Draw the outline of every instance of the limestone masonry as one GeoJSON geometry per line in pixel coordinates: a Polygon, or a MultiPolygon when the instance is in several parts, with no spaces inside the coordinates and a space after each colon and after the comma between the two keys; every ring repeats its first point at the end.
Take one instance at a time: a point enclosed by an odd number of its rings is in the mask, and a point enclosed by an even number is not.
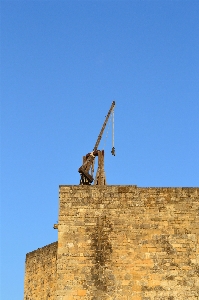
{"type": "Polygon", "coordinates": [[[32,252],[26,255],[26,267],[24,300],[84,300],[102,300],[107,299],[120,300],[184,300],[199,299],[199,188],[140,188],[136,186],[86,186],[80,185],[76,186],[60,186],[58,233],[58,242],[32,252]]]}
{"type": "Polygon", "coordinates": [[[35,299],[39,300],[42,299],[55,299],[56,287],[56,274],[57,274],[56,270],[57,248],[57,242],[56,242],[49,245],[29,253],[26,256],[26,269],[25,284],[25,288],[24,299],[28,300],[35,299]]]}

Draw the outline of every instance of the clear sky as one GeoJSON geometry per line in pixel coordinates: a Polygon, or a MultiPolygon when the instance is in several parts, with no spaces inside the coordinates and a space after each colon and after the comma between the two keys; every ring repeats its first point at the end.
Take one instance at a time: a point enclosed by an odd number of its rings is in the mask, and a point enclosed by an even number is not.
{"type": "MultiPolygon", "coordinates": [[[[130,184],[142,187],[195,187],[199,185],[199,1],[171,1],[164,0],[152,1],[94,1],[41,1],[1,1],[1,170],[1,215],[2,277],[1,298],[6,300],[23,299],[23,289],[25,258],[26,253],[57,240],[57,231],[52,228],[58,217],[58,193],[59,185],[79,184],[79,175],[77,171],[82,162],[82,156],[92,150],[104,120],[112,101],[116,100],[115,117],[115,139],[116,157],[111,156],[111,129],[108,136],[105,149],[105,170],[108,184],[130,184]]],[[[104,138],[99,148],[104,149],[104,138]]]]}

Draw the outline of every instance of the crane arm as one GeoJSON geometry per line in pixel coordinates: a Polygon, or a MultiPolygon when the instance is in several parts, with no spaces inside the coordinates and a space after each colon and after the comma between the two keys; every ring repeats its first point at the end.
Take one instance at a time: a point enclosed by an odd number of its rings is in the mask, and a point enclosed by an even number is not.
{"type": "Polygon", "coordinates": [[[115,101],[113,101],[108,113],[105,120],[100,132],[95,145],[93,149],[93,151],[96,151],[97,150],[103,134],[105,128],[111,113],[114,108],[115,104],[115,101]]]}

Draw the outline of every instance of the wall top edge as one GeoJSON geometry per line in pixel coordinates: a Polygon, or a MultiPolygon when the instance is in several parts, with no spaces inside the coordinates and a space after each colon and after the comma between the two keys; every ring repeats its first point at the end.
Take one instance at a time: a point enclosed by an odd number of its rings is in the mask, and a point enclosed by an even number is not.
{"type": "Polygon", "coordinates": [[[116,187],[114,188],[121,187],[126,187],[140,189],[166,189],[173,190],[175,189],[180,190],[178,189],[187,190],[189,189],[194,190],[198,190],[199,188],[199,187],[169,187],[165,186],[159,187],[151,186],[153,187],[142,187],[135,185],[107,185],[103,186],[89,185],[91,186],[85,185],[59,185],[59,188],[65,187],[69,187],[89,189],[94,189],[96,188],[100,189],[107,188],[111,188],[116,187]]]}
{"type": "Polygon", "coordinates": [[[31,257],[36,256],[41,252],[45,252],[43,251],[48,250],[53,248],[57,248],[58,244],[57,240],[56,242],[51,243],[42,247],[27,253],[26,255],[26,259],[31,257]]]}

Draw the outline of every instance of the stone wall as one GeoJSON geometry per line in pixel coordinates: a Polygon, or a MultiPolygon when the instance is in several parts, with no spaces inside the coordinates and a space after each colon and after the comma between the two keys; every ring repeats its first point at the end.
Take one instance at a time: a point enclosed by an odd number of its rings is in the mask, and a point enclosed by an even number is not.
{"type": "MultiPolygon", "coordinates": [[[[176,300],[199,299],[199,188],[139,188],[135,186],[60,186],[60,200],[58,234],[57,274],[57,300],[78,300],[82,299],[93,300],[113,299],[118,300],[176,300]]],[[[39,297],[34,299],[44,299],[39,297]]]]}
{"type": "Polygon", "coordinates": [[[56,274],[57,245],[57,242],[56,242],[36,250],[27,254],[26,256],[25,277],[24,300],[55,300],[56,298],[55,294],[57,281],[56,274]]]}

